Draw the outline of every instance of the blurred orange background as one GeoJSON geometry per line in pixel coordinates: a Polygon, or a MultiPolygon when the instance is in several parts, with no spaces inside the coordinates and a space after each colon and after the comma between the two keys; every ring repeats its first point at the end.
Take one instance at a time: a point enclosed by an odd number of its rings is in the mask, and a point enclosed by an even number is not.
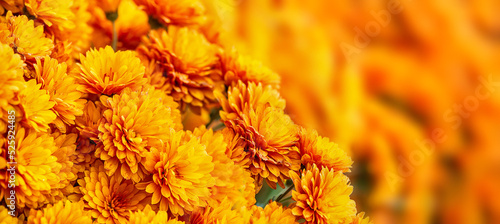
{"type": "Polygon", "coordinates": [[[500,0],[464,1],[440,0],[370,0],[347,1],[329,0],[306,1],[292,0],[205,0],[211,12],[219,18],[210,25],[221,27],[225,31],[211,36],[227,48],[234,48],[261,61],[282,76],[281,91],[287,102],[287,111],[298,124],[314,128],[349,152],[355,162],[350,177],[355,190],[354,195],[358,209],[367,213],[375,223],[500,223],[500,82],[500,0]]]}

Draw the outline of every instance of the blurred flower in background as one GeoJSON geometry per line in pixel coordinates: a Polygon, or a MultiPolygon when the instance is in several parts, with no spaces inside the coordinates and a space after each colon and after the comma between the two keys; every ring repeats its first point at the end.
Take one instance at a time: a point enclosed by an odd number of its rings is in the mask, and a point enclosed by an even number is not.
{"type": "Polygon", "coordinates": [[[215,38],[220,44],[251,56],[282,76],[280,91],[287,102],[286,111],[296,123],[316,130],[349,151],[354,161],[352,173],[348,174],[353,183],[358,210],[366,211],[376,223],[500,223],[500,166],[500,121],[496,115],[500,112],[500,66],[497,61],[500,53],[500,2],[491,0],[471,1],[412,1],[408,0],[344,1],[253,0],[249,1],[214,0],[212,10],[221,20],[212,22],[224,28],[215,38]]]}

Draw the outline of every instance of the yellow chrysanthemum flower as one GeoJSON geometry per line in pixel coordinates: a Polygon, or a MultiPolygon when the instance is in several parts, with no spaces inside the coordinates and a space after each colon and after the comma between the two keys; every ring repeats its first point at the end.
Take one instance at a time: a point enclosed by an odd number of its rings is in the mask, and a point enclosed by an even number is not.
{"type": "Polygon", "coordinates": [[[101,158],[104,162],[106,169],[111,176],[120,167],[121,174],[126,179],[133,179],[136,183],[144,178],[145,171],[141,161],[143,161],[150,147],[163,147],[168,136],[173,130],[181,130],[182,126],[180,122],[180,113],[177,108],[177,103],[163,92],[152,87],[146,86],[136,91],[129,88],[112,97],[102,96],[101,101],[106,109],[99,124],[99,139],[102,143],[103,147],[98,148],[95,152],[96,156],[101,158]]]}
{"type": "MultiPolygon", "coordinates": [[[[213,159],[214,169],[211,173],[215,180],[215,185],[210,188],[212,195],[210,198],[214,200],[210,202],[211,206],[215,207],[225,199],[230,200],[235,208],[238,208],[242,206],[250,206],[255,204],[255,188],[254,181],[249,172],[245,170],[242,166],[236,164],[227,156],[225,152],[227,148],[223,135],[220,133],[214,133],[211,129],[207,130],[203,125],[201,127],[194,130],[193,135],[198,138],[200,138],[202,144],[206,145],[206,151],[213,159]]],[[[186,135],[189,137],[194,137],[190,135],[186,135]]]]}
{"type": "Polygon", "coordinates": [[[190,215],[189,224],[221,224],[240,223],[244,223],[244,218],[239,214],[237,210],[233,210],[233,203],[226,198],[222,200],[220,204],[215,206],[210,206],[203,208],[198,209],[190,215]]]}
{"type": "Polygon", "coordinates": [[[25,83],[23,77],[23,70],[24,64],[19,55],[15,54],[13,50],[9,46],[4,44],[0,44],[0,111],[0,133],[5,133],[7,129],[7,120],[8,110],[13,109],[13,106],[17,105],[19,102],[16,97],[19,92],[25,88],[25,83]]]}
{"type": "Polygon", "coordinates": [[[234,85],[241,81],[247,84],[250,82],[261,83],[265,86],[270,85],[274,88],[279,88],[281,79],[279,75],[263,65],[260,61],[250,59],[250,58],[240,55],[234,51],[224,52],[221,57],[222,72],[226,85],[234,85]]]}
{"type": "Polygon", "coordinates": [[[30,60],[34,58],[41,58],[50,55],[54,46],[53,41],[45,37],[43,26],[35,26],[33,20],[29,20],[25,15],[13,16],[11,12],[8,12],[6,16],[6,23],[0,23],[0,43],[7,44],[14,49],[15,52],[19,54],[25,59],[30,60]]]}
{"type": "Polygon", "coordinates": [[[141,210],[149,203],[150,199],[147,193],[136,188],[135,183],[130,180],[126,180],[118,173],[108,176],[102,162],[98,161],[91,166],[89,170],[85,171],[85,178],[77,180],[80,186],[80,190],[83,196],[82,199],[85,203],[86,208],[90,210],[92,218],[95,218],[97,223],[127,223],[131,212],[141,210]]]}
{"type": "Polygon", "coordinates": [[[85,87],[85,92],[93,94],[98,94],[111,95],[120,93],[124,89],[128,87],[136,89],[145,84],[146,81],[143,77],[145,69],[140,60],[135,56],[135,52],[131,51],[122,51],[114,52],[110,46],[97,50],[95,49],[87,51],[85,56],[80,55],[79,71],[76,77],[85,87]]]}
{"type": "Polygon", "coordinates": [[[14,224],[18,223],[18,219],[15,217],[14,217],[7,212],[11,211],[6,207],[4,206],[0,206],[0,224],[14,224]]]}
{"type": "Polygon", "coordinates": [[[351,159],[346,153],[346,152],[339,148],[337,144],[332,142],[327,138],[319,136],[317,132],[313,129],[309,129],[301,128],[299,136],[299,146],[301,157],[302,155],[301,161],[303,165],[308,166],[315,164],[320,168],[324,167],[338,171],[349,172],[352,164],[353,163],[351,159]]]}
{"type": "Polygon", "coordinates": [[[147,157],[144,166],[152,175],[152,181],[142,183],[140,187],[152,194],[152,204],[159,204],[159,209],[163,211],[167,210],[175,215],[182,215],[187,211],[193,211],[197,206],[205,207],[211,194],[209,188],[213,186],[215,181],[210,174],[214,168],[214,164],[211,156],[207,154],[205,145],[201,144],[199,138],[189,137],[190,141],[185,140],[190,133],[179,131],[172,134],[171,138],[164,147],[156,148],[152,148],[151,152],[147,153],[147,157]]]}
{"type": "Polygon", "coordinates": [[[201,1],[197,0],[173,0],[169,1],[157,0],[134,0],[136,4],[142,7],[145,12],[149,15],[151,15],[164,25],[183,25],[198,24],[204,21],[204,16],[205,8],[201,1]]]}
{"type": "Polygon", "coordinates": [[[56,103],[52,109],[57,116],[57,119],[53,122],[57,128],[63,132],[66,132],[66,125],[71,125],[75,124],[76,116],[80,116],[84,113],[82,110],[86,101],[85,99],[79,99],[83,96],[81,92],[83,87],[76,83],[75,78],[67,74],[67,67],[66,63],[59,63],[58,61],[47,56],[44,58],[43,63],[40,59],[36,59],[36,64],[34,64],[35,74],[35,78],[38,84],[41,84],[41,88],[47,91],[50,96],[50,101],[56,103]]]}
{"type": "Polygon", "coordinates": [[[222,106],[223,111],[220,112],[221,118],[224,123],[229,130],[224,131],[226,140],[232,148],[228,148],[228,153],[235,162],[249,169],[252,174],[256,177],[257,183],[261,183],[265,179],[271,187],[276,188],[276,183],[284,187],[283,181],[289,177],[288,174],[290,170],[297,171],[300,167],[300,155],[296,144],[298,140],[298,128],[292,121],[289,116],[284,113],[284,101],[279,98],[279,94],[270,88],[263,89],[261,85],[249,84],[248,89],[241,81],[239,85],[229,90],[227,99],[219,93],[218,98],[222,106]]]}
{"type": "Polygon", "coordinates": [[[41,89],[41,84],[37,84],[35,80],[31,80],[26,83],[26,88],[20,92],[19,96],[20,104],[23,114],[22,124],[26,126],[30,127],[38,131],[46,132],[49,127],[49,124],[55,120],[57,116],[52,110],[52,109],[56,103],[50,100],[50,96],[46,90],[41,89]]]}
{"type": "Polygon", "coordinates": [[[276,202],[274,201],[268,204],[263,208],[257,206],[253,206],[252,210],[253,212],[249,224],[297,224],[296,218],[292,213],[291,209],[285,208],[276,202]]]}
{"type": "Polygon", "coordinates": [[[182,221],[178,221],[177,219],[168,219],[168,215],[166,211],[161,211],[157,212],[153,211],[150,205],[146,205],[146,206],[143,210],[130,213],[129,222],[131,224],[182,224],[186,223],[182,221]]]}
{"type": "Polygon", "coordinates": [[[42,21],[46,26],[50,27],[54,26],[62,28],[73,28],[75,25],[72,20],[75,16],[71,9],[72,3],[73,5],[73,0],[67,0],[63,1],[57,0],[25,0],[25,6],[29,13],[34,16],[38,19],[42,21]]]}
{"type": "Polygon", "coordinates": [[[181,108],[184,108],[186,104],[198,110],[216,102],[213,91],[218,92],[223,91],[224,87],[218,66],[218,60],[216,56],[216,47],[207,41],[203,35],[195,30],[187,28],[169,27],[167,32],[162,29],[150,31],[149,38],[144,38],[142,44],[138,47],[137,51],[148,69],[146,73],[150,81],[151,85],[164,90],[169,94],[173,96],[175,100],[181,102],[181,108]]]}
{"type": "MultiPolygon", "coordinates": [[[[148,15],[143,11],[131,0],[122,0],[118,7],[118,17],[115,22],[115,26],[117,37],[117,49],[122,50],[129,50],[127,49],[135,50],[140,43],[143,36],[147,35],[150,29],[150,26],[148,22],[148,15]]],[[[94,29],[92,42],[95,47],[102,47],[112,44],[113,32],[113,26],[111,21],[107,19],[105,10],[97,7],[91,8],[92,14],[92,19],[90,23],[94,29]]],[[[100,0],[95,2],[101,2],[100,0]]]]}
{"type": "Polygon", "coordinates": [[[62,166],[57,160],[56,154],[58,149],[53,137],[45,133],[36,132],[27,130],[18,126],[16,128],[16,155],[17,159],[16,186],[17,207],[22,208],[27,206],[31,208],[37,208],[48,202],[47,197],[53,187],[54,189],[58,184],[60,179],[58,176],[62,166]]]}
{"type": "Polygon", "coordinates": [[[289,172],[294,184],[295,188],[292,192],[292,197],[296,202],[291,212],[299,219],[304,219],[306,224],[324,224],[349,223],[356,214],[355,202],[349,198],[353,187],[349,185],[349,179],[341,172],[337,172],[324,167],[320,169],[314,163],[313,166],[301,172],[301,177],[294,172],[289,172]]]}
{"type": "Polygon", "coordinates": [[[31,211],[28,219],[27,224],[57,224],[61,223],[70,224],[91,224],[92,220],[88,213],[89,212],[84,211],[84,206],[82,202],[77,203],[73,203],[69,201],[61,201],[53,205],[49,205],[45,208],[41,210],[36,211],[36,210],[31,211]]]}

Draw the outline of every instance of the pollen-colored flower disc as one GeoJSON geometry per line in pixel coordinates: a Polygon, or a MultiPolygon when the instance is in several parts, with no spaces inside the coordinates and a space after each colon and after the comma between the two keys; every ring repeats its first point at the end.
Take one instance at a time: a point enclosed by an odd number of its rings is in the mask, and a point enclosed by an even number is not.
{"type": "Polygon", "coordinates": [[[304,219],[307,224],[349,223],[356,214],[355,202],[349,198],[353,187],[349,185],[349,179],[341,172],[337,172],[332,169],[324,168],[318,168],[314,163],[310,169],[301,171],[301,178],[296,172],[289,172],[294,183],[295,189],[292,193],[292,197],[296,202],[291,212],[299,219],[304,219]]]}
{"type": "Polygon", "coordinates": [[[84,91],[88,93],[97,94],[111,95],[120,93],[122,90],[128,87],[136,90],[147,82],[143,77],[145,69],[133,51],[122,51],[114,52],[110,46],[97,50],[95,49],[87,51],[85,56],[80,54],[80,61],[78,74],[76,76],[77,78],[85,87],[84,91]]]}

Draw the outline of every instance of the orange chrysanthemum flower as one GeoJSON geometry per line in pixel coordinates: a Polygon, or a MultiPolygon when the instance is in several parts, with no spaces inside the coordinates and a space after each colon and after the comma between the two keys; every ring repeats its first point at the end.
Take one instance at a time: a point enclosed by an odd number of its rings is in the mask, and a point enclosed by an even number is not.
{"type": "Polygon", "coordinates": [[[34,16],[45,24],[49,27],[55,26],[61,28],[72,28],[76,25],[72,21],[75,15],[71,10],[71,8],[73,1],[47,0],[25,0],[25,5],[30,14],[34,16]]]}
{"type": "Polygon", "coordinates": [[[253,110],[261,106],[268,106],[283,110],[285,109],[285,100],[281,98],[279,91],[275,90],[270,86],[264,86],[261,84],[250,83],[246,84],[242,82],[238,82],[238,84],[229,88],[227,99],[221,93],[217,93],[216,95],[221,104],[223,110],[220,113],[221,119],[224,120],[243,119],[248,111],[253,110]]]}
{"type": "Polygon", "coordinates": [[[234,85],[241,81],[247,84],[250,82],[261,83],[265,86],[270,85],[274,88],[279,88],[281,79],[279,75],[263,65],[260,61],[250,59],[250,58],[240,55],[234,51],[227,51],[222,54],[221,58],[222,72],[226,85],[234,85]]]}
{"type": "Polygon", "coordinates": [[[19,55],[15,54],[13,50],[8,46],[4,44],[0,44],[0,61],[3,63],[0,63],[0,133],[5,133],[7,129],[7,124],[8,110],[13,109],[13,106],[17,105],[19,102],[16,96],[19,92],[25,88],[25,83],[23,77],[23,70],[24,64],[19,55]]]}
{"type": "Polygon", "coordinates": [[[10,211],[7,207],[3,206],[0,206],[0,223],[3,224],[13,224],[18,223],[18,219],[9,214],[9,210],[10,211]]]}
{"type": "MultiPolygon", "coordinates": [[[[73,163],[73,171],[77,176],[79,178],[83,178],[85,170],[88,170],[95,162],[98,158],[94,154],[96,148],[103,147],[99,144],[97,144],[90,140],[84,137],[79,136],[77,143],[77,149],[70,159],[73,163]]],[[[79,189],[74,189],[77,190],[79,189]]]]}
{"type": "Polygon", "coordinates": [[[156,212],[152,210],[150,205],[147,205],[143,210],[134,212],[131,213],[129,219],[129,223],[134,224],[183,224],[186,222],[179,221],[176,219],[168,219],[168,215],[166,211],[159,211],[157,214],[156,212]]]}
{"type": "Polygon", "coordinates": [[[227,145],[237,147],[228,149],[229,156],[238,163],[249,169],[252,174],[256,177],[258,183],[265,179],[270,186],[275,188],[277,183],[284,187],[283,181],[289,177],[288,174],[290,170],[298,171],[300,167],[300,156],[298,148],[295,146],[298,140],[298,128],[292,121],[288,115],[284,114],[284,101],[279,98],[279,94],[270,88],[263,89],[262,85],[249,84],[248,89],[247,86],[240,82],[238,86],[234,87],[229,90],[227,99],[220,94],[218,97],[221,103],[223,110],[220,114],[228,130],[224,131],[226,140],[230,143],[227,145]]]}
{"type": "Polygon", "coordinates": [[[60,179],[58,176],[63,165],[57,162],[58,158],[55,155],[58,149],[53,137],[45,133],[36,132],[27,130],[18,126],[16,129],[16,157],[17,161],[16,184],[17,207],[22,208],[27,206],[31,208],[37,208],[48,202],[47,197],[51,190],[59,184],[60,179]]]}
{"type": "Polygon", "coordinates": [[[24,0],[4,0],[0,1],[0,15],[2,15],[6,12],[4,11],[10,11],[14,13],[18,13],[21,12],[24,6],[24,0]]]}
{"type": "Polygon", "coordinates": [[[31,80],[26,83],[26,88],[20,92],[19,97],[21,107],[23,114],[22,124],[31,127],[37,131],[45,132],[49,128],[49,124],[55,120],[57,116],[52,110],[52,109],[56,103],[50,100],[50,96],[46,90],[41,89],[41,84],[37,84],[35,80],[31,80]]]}
{"type": "Polygon", "coordinates": [[[268,204],[263,208],[256,206],[252,207],[253,212],[249,223],[252,224],[297,224],[296,217],[292,214],[291,209],[285,208],[276,202],[274,201],[268,204]]]}
{"type": "Polygon", "coordinates": [[[82,96],[82,86],[76,83],[75,78],[67,74],[67,67],[66,63],[58,63],[58,61],[47,56],[45,57],[43,62],[39,59],[36,60],[36,64],[34,65],[35,73],[35,78],[38,84],[41,84],[41,88],[47,91],[50,96],[50,101],[56,103],[52,109],[57,116],[57,119],[53,122],[57,128],[63,132],[66,132],[66,125],[71,125],[75,124],[76,116],[81,116],[83,113],[82,109],[86,100],[80,99],[82,96]]]}
{"type": "Polygon", "coordinates": [[[350,223],[353,224],[373,224],[372,220],[371,222],[369,218],[370,217],[364,217],[364,212],[359,213],[358,215],[354,217],[352,222],[350,223]]]}
{"type": "Polygon", "coordinates": [[[3,199],[5,195],[8,191],[8,183],[7,179],[9,178],[8,174],[4,173],[3,171],[7,169],[7,159],[9,158],[7,140],[3,135],[0,135],[0,153],[1,155],[5,155],[5,157],[0,157],[0,199],[3,199]]]}
{"type": "Polygon", "coordinates": [[[77,145],[75,144],[78,136],[74,133],[68,134],[63,134],[58,131],[55,132],[50,135],[54,138],[54,140],[57,150],[52,155],[56,157],[58,162],[61,166],[59,170],[52,170],[57,173],[59,181],[52,186],[52,191],[48,196],[48,201],[52,203],[66,198],[67,195],[74,192],[73,183],[77,178],[76,173],[73,168],[74,164],[71,158],[74,156],[77,145]]]}
{"type": "Polygon", "coordinates": [[[324,167],[338,171],[349,172],[352,164],[353,163],[351,159],[346,153],[346,152],[339,148],[336,143],[330,142],[328,138],[318,136],[318,134],[314,129],[309,129],[301,128],[299,136],[299,144],[300,153],[302,156],[301,161],[303,165],[308,166],[315,164],[320,168],[324,167]]]}
{"type": "Polygon", "coordinates": [[[239,214],[237,210],[233,210],[233,203],[226,198],[222,200],[220,204],[216,206],[210,206],[203,208],[198,209],[190,215],[189,224],[219,224],[240,223],[244,223],[244,218],[239,214]]]}
{"type": "MultiPolygon", "coordinates": [[[[118,17],[115,22],[115,25],[117,37],[117,49],[124,50],[130,49],[134,50],[140,43],[143,36],[147,35],[150,29],[150,26],[148,22],[148,15],[143,11],[131,0],[122,0],[118,7],[118,17]]],[[[94,27],[92,42],[95,47],[103,47],[112,43],[113,33],[113,26],[111,21],[107,19],[105,11],[107,10],[96,7],[91,9],[92,11],[92,20],[90,24],[94,27]]]]}
{"type": "Polygon", "coordinates": [[[86,87],[84,92],[95,94],[111,95],[120,93],[124,89],[128,87],[136,89],[145,84],[146,81],[143,77],[145,68],[144,67],[133,51],[122,51],[114,52],[110,46],[107,47],[87,51],[86,56],[80,55],[79,73],[75,77],[86,87]]]}
{"type": "Polygon", "coordinates": [[[227,147],[222,134],[220,133],[214,133],[211,129],[207,130],[203,126],[194,130],[193,135],[201,139],[200,140],[202,144],[206,145],[206,151],[213,159],[214,169],[211,173],[215,180],[215,185],[210,188],[212,195],[210,198],[215,200],[209,204],[215,207],[224,200],[227,199],[232,202],[234,207],[238,208],[242,206],[250,206],[255,204],[255,188],[254,181],[249,172],[239,165],[234,163],[225,153],[227,147]]]}
{"type": "Polygon", "coordinates": [[[100,8],[105,12],[107,13],[112,12],[116,12],[119,6],[120,5],[121,5],[122,0],[97,0],[95,2],[99,8],[100,8]]]}
{"type": "Polygon", "coordinates": [[[144,178],[145,172],[143,165],[141,163],[144,159],[150,147],[163,147],[168,136],[173,130],[181,130],[182,126],[180,122],[180,113],[177,108],[177,103],[163,92],[152,87],[146,86],[136,91],[127,87],[121,94],[117,94],[112,97],[102,96],[101,101],[106,109],[99,124],[99,138],[103,146],[99,148],[95,151],[95,155],[103,160],[107,171],[111,176],[119,167],[122,175],[126,179],[133,179],[136,183],[144,178]]]}
{"type": "Polygon", "coordinates": [[[61,201],[54,205],[49,205],[45,208],[41,210],[36,211],[31,211],[28,219],[27,224],[45,224],[43,223],[52,224],[60,223],[71,224],[91,224],[92,220],[88,213],[89,212],[84,211],[84,207],[83,203],[73,203],[69,201],[61,201]]]}
{"type": "Polygon", "coordinates": [[[81,179],[85,170],[88,170],[93,163],[98,159],[95,155],[96,148],[102,148],[103,146],[98,137],[99,135],[99,122],[103,116],[103,112],[105,109],[101,102],[97,101],[96,102],[88,101],[85,106],[83,110],[83,115],[76,118],[76,130],[79,135],[77,142],[78,146],[76,151],[71,159],[74,163],[74,171],[81,179]]]}
{"type": "Polygon", "coordinates": [[[76,16],[69,18],[74,26],[55,26],[47,27],[46,33],[54,38],[56,45],[52,54],[51,57],[58,59],[59,62],[65,61],[71,58],[76,58],[90,48],[90,41],[93,30],[88,23],[92,15],[88,12],[89,4],[88,0],[73,0],[69,10],[76,16]]]}
{"type": "Polygon", "coordinates": [[[182,131],[179,131],[172,134],[171,138],[167,143],[165,147],[157,148],[152,148],[151,152],[147,153],[147,158],[144,164],[145,168],[152,174],[152,181],[142,183],[140,188],[144,188],[148,193],[152,193],[152,204],[159,204],[159,209],[164,211],[168,210],[175,215],[182,215],[187,211],[193,211],[197,206],[205,207],[211,194],[209,188],[213,186],[215,181],[210,174],[214,168],[212,157],[207,154],[205,145],[201,144],[199,138],[190,137],[188,141],[185,135],[190,135],[182,131]]]}
{"type": "Polygon", "coordinates": [[[181,102],[181,109],[187,104],[197,110],[215,102],[214,91],[223,91],[224,87],[221,77],[220,72],[217,68],[218,64],[218,60],[216,56],[216,47],[208,42],[202,34],[194,30],[187,28],[169,27],[168,33],[162,29],[150,31],[149,38],[144,38],[143,42],[137,51],[148,69],[147,74],[151,84],[156,87],[165,90],[169,94],[173,96],[175,100],[181,102]]]}
{"type": "Polygon", "coordinates": [[[202,2],[198,0],[173,0],[169,1],[155,0],[134,0],[138,5],[142,7],[145,12],[149,15],[151,15],[164,25],[183,25],[198,24],[204,21],[204,16],[205,8],[202,2]]]}
{"type": "Polygon", "coordinates": [[[25,59],[41,58],[50,55],[54,46],[53,41],[45,37],[43,26],[35,26],[33,20],[29,20],[25,15],[17,16],[12,16],[12,12],[8,12],[6,16],[6,23],[0,23],[0,43],[7,44],[14,49],[15,52],[19,54],[25,59]]]}
{"type": "Polygon", "coordinates": [[[82,116],[77,117],[75,121],[76,127],[79,131],[80,137],[91,140],[95,142],[99,142],[99,120],[103,117],[103,113],[106,109],[103,104],[99,101],[94,102],[88,101],[84,107],[82,116]]]}
{"type": "Polygon", "coordinates": [[[126,180],[118,173],[108,176],[103,164],[99,161],[94,163],[90,170],[85,171],[85,178],[77,180],[80,186],[80,190],[83,196],[82,199],[85,203],[85,205],[91,212],[91,216],[96,219],[96,223],[128,223],[128,217],[130,216],[130,212],[141,210],[149,203],[149,198],[147,193],[136,188],[135,183],[130,180],[126,180]]]}
{"type": "Polygon", "coordinates": [[[324,167],[320,169],[314,163],[311,168],[303,171],[300,178],[295,172],[289,172],[296,189],[292,192],[292,197],[296,202],[291,212],[299,219],[304,219],[306,224],[320,224],[341,223],[350,222],[352,217],[356,215],[356,211],[355,202],[349,198],[353,187],[349,185],[349,179],[341,171],[337,172],[324,167]]]}

